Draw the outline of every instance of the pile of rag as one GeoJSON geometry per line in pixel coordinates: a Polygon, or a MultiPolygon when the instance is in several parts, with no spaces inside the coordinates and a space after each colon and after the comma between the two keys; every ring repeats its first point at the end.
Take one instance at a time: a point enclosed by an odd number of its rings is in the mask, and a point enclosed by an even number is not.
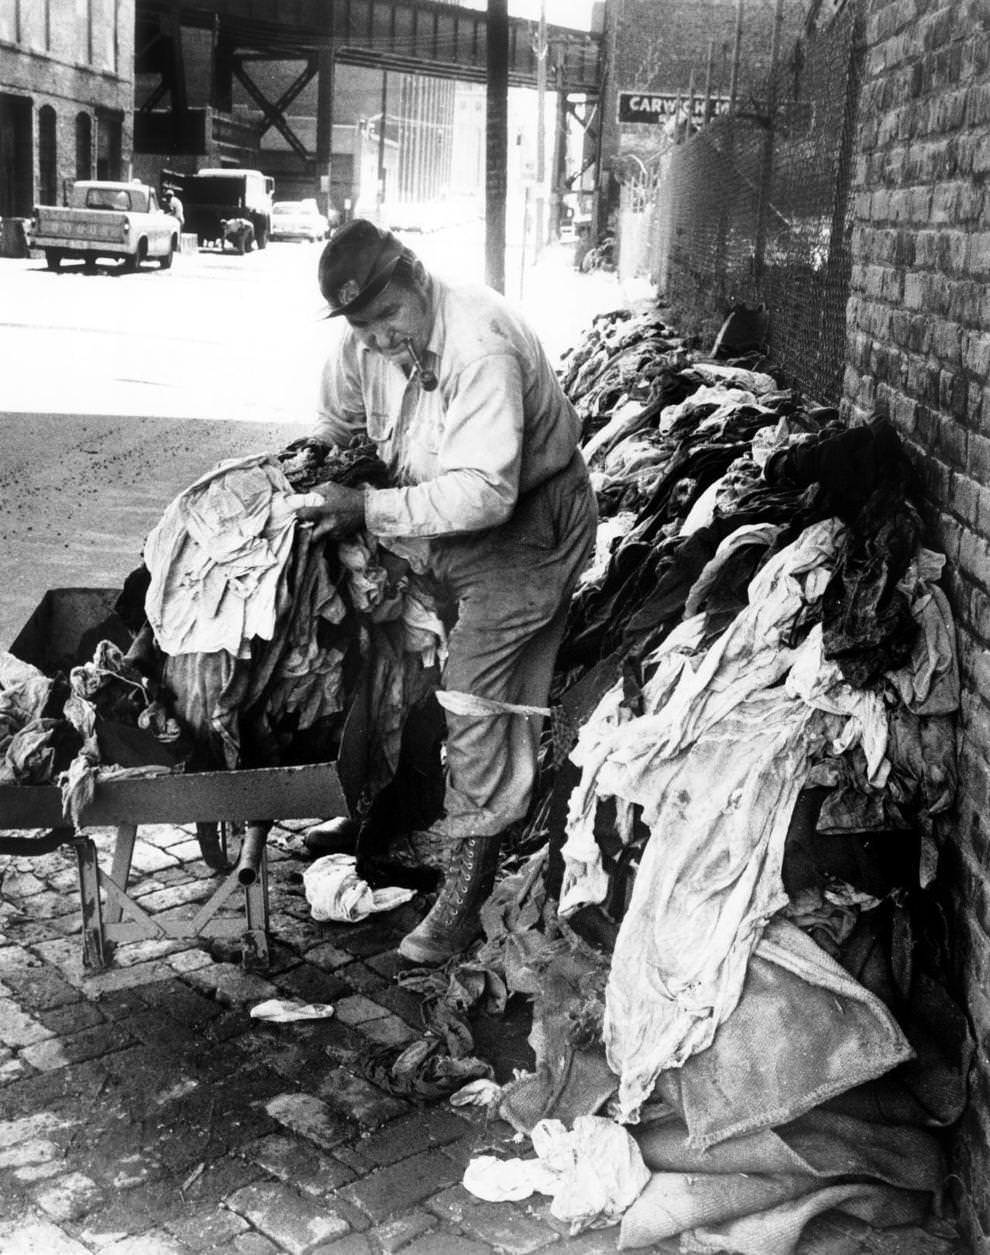
{"type": "Polygon", "coordinates": [[[138,652],[170,698],[175,715],[194,737],[194,766],[235,768],[336,760],[345,720],[357,693],[376,716],[369,730],[374,752],[366,752],[364,787],[372,797],[395,773],[406,710],[421,696],[445,649],[446,633],[420,580],[365,532],[343,541],[312,539],[312,528],[297,521],[298,506],[319,503],[319,484],[372,485],[387,483],[387,470],[366,441],[341,450],[301,440],[278,453],[222,462],[172,501],[145,543],[138,596],[143,612],[138,652]]]}
{"type": "Polygon", "coordinates": [[[425,582],[364,532],[343,541],[319,539],[296,517],[299,505],[318,504],[321,483],[380,486],[389,482],[387,469],[367,440],[339,450],[303,439],[280,451],[221,462],[176,496],[145,540],[141,565],[127,577],[115,607],[120,633],[131,638],[130,648],[100,639],[93,655],[52,676],[8,653],[0,656],[0,783],[61,785],[66,819],[77,826],[98,781],[113,775],[276,766],[337,760],[348,713],[357,701],[374,716],[363,722],[355,810],[369,803],[396,774],[407,712],[431,693],[446,650],[446,632],[425,582]]]}
{"type": "Polygon", "coordinates": [[[574,596],[551,698],[563,715],[549,733],[529,824],[483,913],[485,941],[466,963],[532,1002],[533,1069],[504,1085],[498,1111],[537,1146],[550,1126],[580,1131],[587,1117],[611,1120],[631,1141],[616,1142],[617,1164],[639,1184],[593,1216],[557,1212],[573,1229],[616,1223],[620,1250],[672,1241],[680,1250],[793,1255],[823,1219],[837,1212],[864,1228],[936,1227],[946,1181],[941,1135],[964,1111],[971,1040],[965,1018],[947,992],[947,951],[938,904],[939,855],[956,787],[955,726],[960,700],[954,624],[943,584],[947,559],[927,546],[913,469],[896,431],[881,415],[855,426],[780,384],[768,360],[693,354],[659,316],[618,311],[598,320],[561,366],[561,379],[585,422],[583,449],[599,499],[601,520],[596,556],[574,596]]]}

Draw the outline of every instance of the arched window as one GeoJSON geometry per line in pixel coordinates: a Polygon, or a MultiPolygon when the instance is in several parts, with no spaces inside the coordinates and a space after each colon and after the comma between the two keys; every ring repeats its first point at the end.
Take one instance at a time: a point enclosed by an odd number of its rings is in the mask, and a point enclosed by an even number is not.
{"type": "Polygon", "coordinates": [[[58,203],[56,117],[54,107],[45,104],[39,111],[38,128],[39,181],[39,200],[41,204],[54,205],[58,203]]]}
{"type": "Polygon", "coordinates": [[[90,115],[86,113],[79,113],[76,118],[76,179],[90,179],[92,175],[92,120],[90,115]]]}

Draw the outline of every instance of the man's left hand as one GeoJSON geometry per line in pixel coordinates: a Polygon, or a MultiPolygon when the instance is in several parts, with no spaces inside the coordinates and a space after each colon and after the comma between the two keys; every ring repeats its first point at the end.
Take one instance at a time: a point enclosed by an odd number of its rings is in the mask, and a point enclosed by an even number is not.
{"type": "Polygon", "coordinates": [[[314,523],[313,538],[318,539],[324,536],[345,537],[358,531],[365,525],[364,495],[361,490],[334,484],[322,484],[314,488],[324,499],[324,505],[302,507],[297,512],[297,517],[302,521],[314,523]]]}

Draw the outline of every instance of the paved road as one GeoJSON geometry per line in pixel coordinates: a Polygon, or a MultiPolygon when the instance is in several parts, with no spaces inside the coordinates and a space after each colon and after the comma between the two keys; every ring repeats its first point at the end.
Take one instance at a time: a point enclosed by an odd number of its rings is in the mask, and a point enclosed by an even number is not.
{"type": "MultiPolygon", "coordinates": [[[[151,266],[132,276],[107,267],[92,275],[73,265],[51,274],[40,260],[0,260],[0,612],[0,648],[7,648],[47,587],[117,586],[139,561],[142,541],[172,497],[221,458],[277,449],[309,427],[327,327],[315,278],[319,248],[304,244],[279,244],[245,256],[207,251],[180,257],[167,273],[151,266]]],[[[555,359],[600,310],[624,303],[614,275],[576,275],[565,253],[555,250],[527,275],[522,301],[555,359]]],[[[424,259],[438,268],[479,279],[483,253],[477,231],[413,237],[424,259]]]]}

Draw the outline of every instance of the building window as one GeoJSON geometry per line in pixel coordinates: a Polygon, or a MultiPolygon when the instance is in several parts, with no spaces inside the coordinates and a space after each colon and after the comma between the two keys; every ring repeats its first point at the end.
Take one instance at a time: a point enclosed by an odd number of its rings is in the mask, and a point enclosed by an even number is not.
{"type": "Polygon", "coordinates": [[[97,116],[97,178],[103,180],[121,180],[122,142],[122,116],[112,113],[100,112],[97,116]]]}
{"type": "Polygon", "coordinates": [[[0,4],[0,40],[10,43],[18,43],[20,38],[20,10],[17,4],[0,4]]]}
{"type": "Polygon", "coordinates": [[[76,136],[76,179],[88,179],[92,177],[92,119],[88,113],[79,113],[76,118],[75,130],[76,136]]]}
{"type": "Polygon", "coordinates": [[[76,52],[77,58],[82,64],[93,65],[93,17],[91,0],[75,0],[76,22],[76,52]]]}
{"type": "Polygon", "coordinates": [[[56,114],[53,107],[46,105],[39,110],[38,126],[39,202],[46,205],[56,205],[58,200],[57,169],[56,114]]]}

